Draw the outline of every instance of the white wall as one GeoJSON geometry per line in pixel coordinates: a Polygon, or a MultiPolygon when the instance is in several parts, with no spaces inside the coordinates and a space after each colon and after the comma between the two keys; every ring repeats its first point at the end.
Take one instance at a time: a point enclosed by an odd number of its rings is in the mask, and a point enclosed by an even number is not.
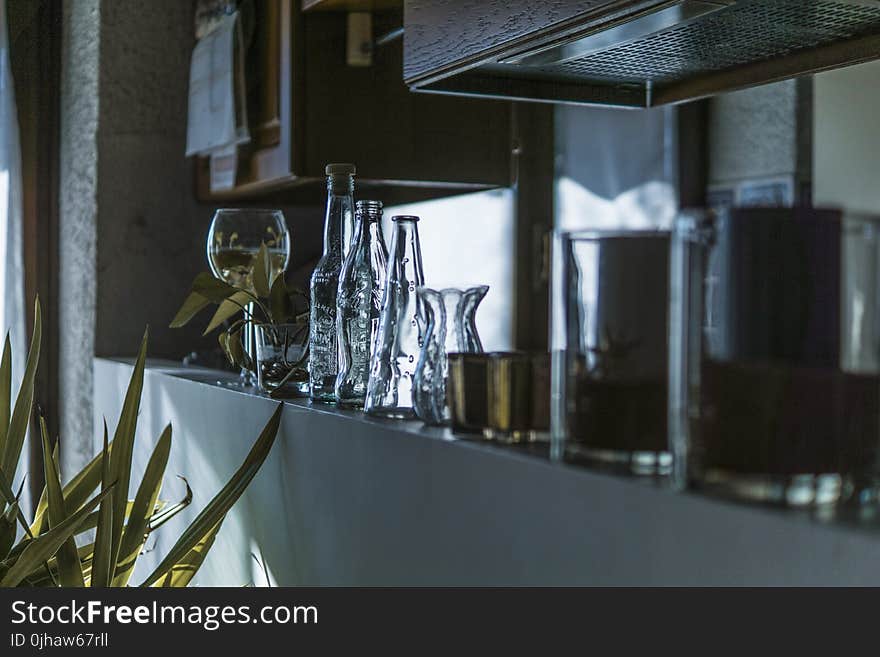
{"type": "Polygon", "coordinates": [[[848,210],[880,214],[880,61],[820,74],[814,77],[814,200],[816,205],[830,205],[841,206],[848,210]]]}

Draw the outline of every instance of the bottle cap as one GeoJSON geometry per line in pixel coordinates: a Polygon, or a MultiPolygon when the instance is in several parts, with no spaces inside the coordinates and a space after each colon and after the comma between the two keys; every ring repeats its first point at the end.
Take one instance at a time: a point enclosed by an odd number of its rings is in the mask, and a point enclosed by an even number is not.
{"type": "Polygon", "coordinates": [[[325,170],[326,176],[345,175],[355,175],[356,171],[356,168],[354,164],[346,163],[331,163],[326,165],[325,170]]]}
{"type": "Polygon", "coordinates": [[[414,215],[396,215],[392,217],[392,221],[396,222],[401,221],[407,221],[418,222],[420,218],[414,215]]]}

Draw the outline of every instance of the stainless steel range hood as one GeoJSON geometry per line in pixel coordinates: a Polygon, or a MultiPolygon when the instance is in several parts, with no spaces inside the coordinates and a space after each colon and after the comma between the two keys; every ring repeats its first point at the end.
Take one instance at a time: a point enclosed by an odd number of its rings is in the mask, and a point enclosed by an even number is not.
{"type": "Polygon", "coordinates": [[[682,102],[723,92],[880,58],[880,0],[558,0],[551,2],[520,0],[451,3],[447,0],[405,0],[405,80],[413,90],[537,101],[643,107],[682,102]]]}

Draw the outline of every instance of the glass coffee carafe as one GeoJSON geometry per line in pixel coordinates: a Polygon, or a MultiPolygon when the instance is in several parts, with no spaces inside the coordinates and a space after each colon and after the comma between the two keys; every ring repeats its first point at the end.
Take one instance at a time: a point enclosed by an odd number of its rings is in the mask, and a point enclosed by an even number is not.
{"type": "Polygon", "coordinates": [[[839,211],[808,208],[745,208],[726,211],[688,213],[677,220],[672,263],[670,422],[677,483],[744,498],[795,505],[821,504],[873,495],[877,470],[877,450],[880,433],[880,278],[880,219],[844,216],[839,211]]]}
{"type": "Polygon", "coordinates": [[[635,474],[668,474],[671,464],[667,434],[667,354],[669,233],[660,231],[594,231],[567,232],[562,235],[563,351],[554,360],[553,428],[553,456],[571,461],[605,465],[635,474]]]}

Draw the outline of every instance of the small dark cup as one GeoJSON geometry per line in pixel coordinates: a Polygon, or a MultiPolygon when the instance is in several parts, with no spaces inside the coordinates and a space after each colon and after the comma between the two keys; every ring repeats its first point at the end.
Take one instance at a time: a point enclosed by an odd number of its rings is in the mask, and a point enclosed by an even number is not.
{"type": "Polygon", "coordinates": [[[482,353],[449,353],[448,361],[447,399],[451,414],[451,427],[454,432],[465,433],[481,433],[488,423],[488,404],[487,391],[489,355],[482,353]]]}

